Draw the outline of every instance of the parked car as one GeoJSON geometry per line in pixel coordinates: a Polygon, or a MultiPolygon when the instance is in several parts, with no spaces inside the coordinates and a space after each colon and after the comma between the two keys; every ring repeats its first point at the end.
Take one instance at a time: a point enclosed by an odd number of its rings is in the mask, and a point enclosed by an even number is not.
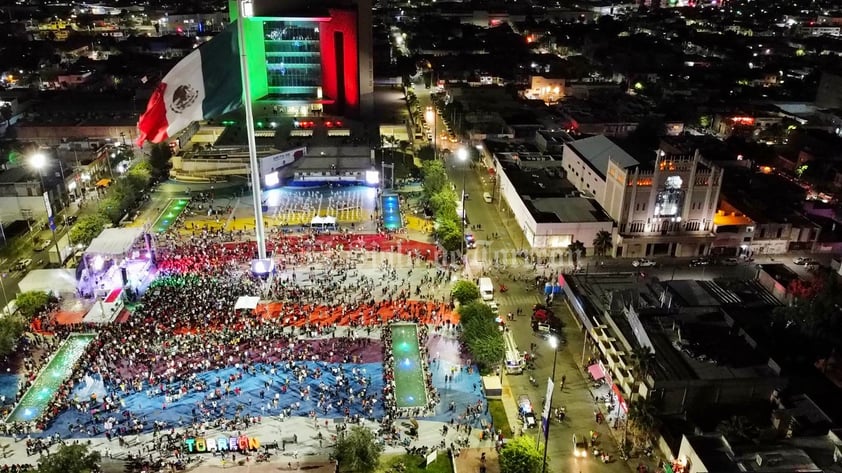
{"type": "Polygon", "coordinates": [[[806,265],[810,263],[816,261],[812,258],[808,257],[796,257],[793,259],[793,263],[797,265],[806,265]]]}
{"type": "Polygon", "coordinates": [[[656,266],[656,262],[652,260],[645,258],[640,258],[633,261],[632,264],[633,267],[652,267],[656,266]]]}
{"type": "Polygon", "coordinates": [[[50,247],[52,241],[48,240],[38,240],[35,242],[34,249],[35,251],[40,252],[45,250],[50,247]]]}
{"type": "Polygon", "coordinates": [[[520,395],[518,398],[518,412],[523,423],[524,429],[534,428],[537,424],[537,422],[532,403],[527,395],[520,395]]]}
{"type": "Polygon", "coordinates": [[[25,258],[27,259],[23,259],[19,260],[14,264],[13,269],[15,271],[22,271],[29,267],[30,266],[32,262],[32,258],[25,258]]]}
{"type": "Polygon", "coordinates": [[[721,259],[721,264],[727,266],[734,266],[738,265],[739,261],[737,258],[732,257],[730,258],[726,258],[722,260],[721,259]]]}
{"type": "Polygon", "coordinates": [[[497,315],[499,314],[499,306],[496,301],[491,300],[493,301],[487,301],[486,303],[491,309],[494,314],[497,315]]]}
{"type": "Polygon", "coordinates": [[[692,267],[705,266],[710,264],[710,259],[706,257],[698,257],[700,258],[695,258],[691,260],[689,266],[692,267]]]}
{"type": "Polygon", "coordinates": [[[563,324],[559,318],[553,315],[543,320],[539,320],[533,317],[531,324],[534,333],[547,337],[553,335],[557,336],[562,333],[563,324]]]}

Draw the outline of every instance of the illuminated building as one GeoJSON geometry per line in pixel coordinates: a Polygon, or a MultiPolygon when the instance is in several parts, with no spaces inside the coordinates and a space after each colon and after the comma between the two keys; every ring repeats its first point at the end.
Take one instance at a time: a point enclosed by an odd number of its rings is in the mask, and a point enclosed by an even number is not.
{"type": "MultiPolygon", "coordinates": [[[[244,23],[252,98],[263,104],[271,104],[279,116],[309,116],[327,113],[338,115],[356,115],[369,101],[373,93],[372,50],[372,14],[370,0],[305,2],[301,1],[272,2],[259,0],[254,2],[252,21],[244,23]]],[[[231,20],[237,19],[236,1],[228,3],[231,20]]]]}
{"type": "Polygon", "coordinates": [[[567,173],[567,177],[579,191],[593,196],[618,225],[614,248],[617,256],[634,257],[666,255],[677,256],[695,256],[708,254],[714,240],[713,225],[722,182],[722,169],[702,157],[698,151],[663,145],[652,161],[641,163],[605,136],[599,135],[566,143],[563,155],[563,167],[567,173]]]}

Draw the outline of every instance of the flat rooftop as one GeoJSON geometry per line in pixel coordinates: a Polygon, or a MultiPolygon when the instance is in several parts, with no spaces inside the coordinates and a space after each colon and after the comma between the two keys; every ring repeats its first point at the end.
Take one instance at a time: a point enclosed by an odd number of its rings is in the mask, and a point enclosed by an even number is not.
{"type": "Polygon", "coordinates": [[[507,162],[501,161],[501,167],[531,214],[538,223],[610,222],[610,218],[605,212],[594,200],[581,197],[575,186],[562,176],[563,172],[556,167],[542,167],[534,162],[527,168],[523,167],[516,162],[507,162]]]}
{"type": "Polygon", "coordinates": [[[581,197],[551,197],[526,200],[524,198],[527,207],[538,223],[562,223],[585,222],[604,222],[611,221],[610,217],[604,212],[594,200],[581,197]]]}
{"type": "MultiPolygon", "coordinates": [[[[656,357],[653,376],[662,379],[687,380],[697,379],[704,380],[763,377],[776,376],[767,365],[769,356],[752,347],[727,324],[725,316],[716,305],[715,300],[702,288],[692,289],[693,294],[713,306],[706,308],[695,307],[687,310],[676,307],[662,307],[660,294],[668,288],[653,280],[640,281],[632,274],[602,274],[598,273],[585,276],[564,276],[567,280],[572,282],[572,288],[596,310],[589,314],[615,331],[614,337],[623,337],[633,348],[639,344],[628,320],[622,315],[623,304],[635,304],[642,325],[655,349],[656,357]],[[612,315],[610,322],[604,314],[606,300],[611,300],[612,315]]],[[[692,281],[673,281],[670,283],[693,288],[692,281]]]]}

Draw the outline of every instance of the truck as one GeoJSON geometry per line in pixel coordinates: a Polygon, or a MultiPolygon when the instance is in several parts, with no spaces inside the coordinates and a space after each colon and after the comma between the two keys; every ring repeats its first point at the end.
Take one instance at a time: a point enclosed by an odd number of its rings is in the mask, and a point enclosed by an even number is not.
{"type": "Polygon", "coordinates": [[[491,279],[486,277],[481,277],[483,278],[479,278],[479,288],[482,300],[489,301],[493,299],[494,295],[494,287],[493,283],[491,279]]]}

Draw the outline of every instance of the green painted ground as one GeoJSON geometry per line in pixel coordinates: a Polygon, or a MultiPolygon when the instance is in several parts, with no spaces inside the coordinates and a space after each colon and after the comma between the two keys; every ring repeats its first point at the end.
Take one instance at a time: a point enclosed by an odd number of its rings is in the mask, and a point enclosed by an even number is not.
{"type": "Polygon", "coordinates": [[[42,371],[6,420],[6,422],[17,422],[28,421],[38,418],[48,405],[66,379],[71,375],[74,365],[84,353],[87,346],[96,336],[92,334],[83,334],[79,335],[72,335],[63,343],[47,366],[42,371]]]}
{"type": "Polygon", "coordinates": [[[169,201],[165,209],[154,223],[151,230],[155,233],[164,233],[173,224],[185,209],[187,204],[187,199],[174,199],[169,201]]]}
{"type": "Polygon", "coordinates": [[[417,326],[413,324],[395,324],[392,329],[392,350],[394,357],[394,367],[396,404],[398,408],[424,407],[426,403],[426,390],[417,333],[417,326]]]}

